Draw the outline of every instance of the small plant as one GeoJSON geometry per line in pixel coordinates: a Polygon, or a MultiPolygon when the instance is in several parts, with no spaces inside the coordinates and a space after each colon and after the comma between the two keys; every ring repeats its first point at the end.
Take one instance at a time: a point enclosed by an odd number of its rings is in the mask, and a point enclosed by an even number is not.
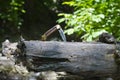
{"type": "Polygon", "coordinates": [[[11,25],[14,29],[15,28],[19,29],[22,24],[23,20],[21,16],[25,13],[24,6],[23,8],[24,2],[23,0],[10,0],[6,1],[2,0],[1,3],[3,4],[0,5],[1,9],[0,7],[1,10],[0,15],[0,19],[4,20],[3,21],[3,24],[8,24],[2,27],[4,27],[8,26],[11,27],[11,25]]]}

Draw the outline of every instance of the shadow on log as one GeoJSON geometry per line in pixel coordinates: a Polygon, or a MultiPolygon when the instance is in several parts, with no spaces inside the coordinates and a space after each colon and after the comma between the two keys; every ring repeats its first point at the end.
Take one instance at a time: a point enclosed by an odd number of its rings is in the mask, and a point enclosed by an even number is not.
{"type": "MultiPolygon", "coordinates": [[[[44,41],[24,41],[20,43],[19,43],[18,47],[20,50],[19,57],[22,56],[22,57],[24,56],[27,61],[30,64],[26,66],[31,70],[38,71],[46,71],[50,70],[57,71],[57,72],[64,71],[71,74],[83,76],[92,77],[96,76],[99,77],[113,77],[120,74],[117,73],[117,72],[119,68],[116,62],[115,56],[116,49],[116,45],[112,44],[108,44],[96,42],[87,43],[83,42],[64,42],[48,41],[50,42],[44,41]]],[[[24,60],[23,58],[22,60],[24,60]]]]}

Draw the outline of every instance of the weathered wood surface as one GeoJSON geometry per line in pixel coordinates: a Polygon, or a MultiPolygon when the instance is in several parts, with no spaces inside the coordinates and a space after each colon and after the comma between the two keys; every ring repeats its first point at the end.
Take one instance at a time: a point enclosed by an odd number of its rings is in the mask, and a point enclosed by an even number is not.
{"type": "Polygon", "coordinates": [[[32,67],[30,66],[28,67],[34,69],[32,70],[41,71],[53,70],[56,71],[64,71],[70,73],[79,75],[92,76],[111,76],[116,75],[115,73],[117,72],[118,66],[115,61],[114,57],[115,49],[116,51],[116,46],[113,44],[98,43],[92,43],[74,42],[64,42],[48,41],[50,42],[44,41],[46,42],[40,41],[24,41],[23,43],[25,44],[26,48],[24,48],[25,56],[26,54],[27,59],[30,59],[30,62],[36,66],[32,67]],[[32,57],[32,61],[31,59],[32,57]]]}

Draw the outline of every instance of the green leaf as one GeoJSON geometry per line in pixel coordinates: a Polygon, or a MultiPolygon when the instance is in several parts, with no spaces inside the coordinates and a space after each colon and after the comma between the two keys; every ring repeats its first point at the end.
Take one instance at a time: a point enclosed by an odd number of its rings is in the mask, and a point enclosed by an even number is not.
{"type": "Polygon", "coordinates": [[[99,14],[98,16],[103,19],[105,18],[105,15],[103,14],[99,14]]]}
{"type": "Polygon", "coordinates": [[[22,13],[26,13],[26,12],[23,8],[21,11],[22,13]]]}
{"type": "Polygon", "coordinates": [[[74,33],[74,29],[72,28],[65,30],[65,34],[66,32],[69,36],[70,35],[74,33]]]}
{"type": "Polygon", "coordinates": [[[93,39],[92,35],[91,35],[87,37],[86,41],[88,41],[88,42],[93,40],[93,39]]]}
{"type": "Polygon", "coordinates": [[[60,18],[62,19],[58,19],[57,22],[60,23],[64,22],[65,20],[65,18],[60,18]]]}
{"type": "Polygon", "coordinates": [[[61,4],[65,4],[71,6],[75,5],[75,2],[74,1],[70,1],[68,2],[64,2],[61,4]]]}
{"type": "Polygon", "coordinates": [[[97,37],[104,32],[108,32],[105,30],[98,30],[94,32],[92,32],[93,39],[94,38],[96,38],[97,37]]]}

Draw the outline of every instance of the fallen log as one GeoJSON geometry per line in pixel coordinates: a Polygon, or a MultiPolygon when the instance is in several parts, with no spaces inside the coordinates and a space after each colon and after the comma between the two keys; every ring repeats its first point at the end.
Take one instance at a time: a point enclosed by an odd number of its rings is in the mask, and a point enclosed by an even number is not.
{"type": "Polygon", "coordinates": [[[74,74],[76,75],[87,76],[91,77],[92,76],[96,76],[100,77],[101,75],[102,77],[109,76],[113,76],[111,77],[118,75],[118,70],[119,68],[117,63],[116,62],[116,57],[115,59],[116,53],[115,55],[116,49],[116,45],[112,44],[108,44],[97,42],[86,43],[84,42],[66,42],[46,41],[24,41],[20,43],[19,42],[18,48],[19,48],[21,52],[20,51],[19,55],[25,56],[26,60],[31,64],[26,66],[31,70],[38,71],[46,71],[50,70],[57,71],[64,71],[68,73],[74,74]],[[31,65],[32,63],[32,67],[31,65]]]}

